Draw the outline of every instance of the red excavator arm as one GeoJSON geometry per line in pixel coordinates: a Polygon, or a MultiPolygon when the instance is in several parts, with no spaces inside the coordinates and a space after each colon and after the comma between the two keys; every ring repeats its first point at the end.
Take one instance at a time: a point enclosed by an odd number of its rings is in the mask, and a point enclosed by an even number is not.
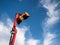
{"type": "Polygon", "coordinates": [[[11,35],[9,45],[14,45],[15,40],[17,31],[16,27],[17,21],[16,21],[18,17],[18,15],[17,13],[14,20],[13,27],[11,33],[11,35]]]}
{"type": "Polygon", "coordinates": [[[20,24],[21,22],[29,17],[29,14],[26,12],[22,14],[18,13],[16,15],[14,20],[13,27],[11,33],[11,35],[9,45],[14,45],[14,44],[16,37],[17,32],[16,25],[16,24],[20,24]]]}

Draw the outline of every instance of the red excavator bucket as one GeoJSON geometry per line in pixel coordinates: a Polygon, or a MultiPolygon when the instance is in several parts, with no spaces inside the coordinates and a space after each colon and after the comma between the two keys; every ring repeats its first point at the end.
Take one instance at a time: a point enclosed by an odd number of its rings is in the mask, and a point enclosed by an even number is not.
{"type": "Polygon", "coordinates": [[[17,13],[19,14],[17,15],[19,15],[17,19],[17,23],[20,24],[21,22],[29,17],[29,14],[26,12],[22,14],[17,13]]]}
{"type": "Polygon", "coordinates": [[[24,20],[28,18],[30,16],[26,11],[22,17],[24,18],[24,20]]]}

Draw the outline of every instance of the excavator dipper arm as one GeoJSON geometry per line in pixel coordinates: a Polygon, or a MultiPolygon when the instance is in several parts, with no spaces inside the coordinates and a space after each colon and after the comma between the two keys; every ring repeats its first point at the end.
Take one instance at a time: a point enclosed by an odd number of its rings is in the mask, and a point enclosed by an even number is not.
{"type": "Polygon", "coordinates": [[[17,30],[16,27],[18,15],[17,13],[14,20],[13,28],[12,28],[10,40],[9,45],[14,45],[14,44],[16,37],[17,30]]]}

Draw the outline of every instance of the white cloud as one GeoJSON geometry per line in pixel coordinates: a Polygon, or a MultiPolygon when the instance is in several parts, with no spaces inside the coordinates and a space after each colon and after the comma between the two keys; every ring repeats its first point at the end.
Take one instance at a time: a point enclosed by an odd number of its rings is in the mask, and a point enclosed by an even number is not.
{"type": "Polygon", "coordinates": [[[10,43],[6,40],[0,40],[0,44],[3,45],[10,45],[7,43],[10,43]]]}
{"type": "Polygon", "coordinates": [[[53,0],[43,0],[40,2],[44,5],[42,6],[48,10],[47,12],[47,16],[48,16],[46,20],[45,24],[47,27],[56,23],[59,19],[59,13],[57,11],[59,10],[55,10],[56,8],[59,4],[59,3],[54,2],[56,1],[50,2],[53,0]]]}
{"type": "Polygon", "coordinates": [[[44,32],[49,31],[50,28],[54,26],[54,24],[55,24],[60,20],[60,16],[59,13],[60,15],[59,10],[60,9],[56,9],[59,4],[59,3],[60,2],[56,3],[56,0],[55,1],[49,0],[41,0],[41,5],[42,3],[43,7],[47,9],[47,12],[46,13],[48,17],[46,17],[43,23],[43,27],[44,25],[43,29],[47,31],[44,32]]]}
{"type": "Polygon", "coordinates": [[[27,27],[22,27],[24,28],[17,28],[18,32],[17,34],[17,38],[16,42],[20,45],[25,45],[25,41],[26,37],[25,39],[25,34],[28,29],[27,27]]]}
{"type": "MultiPolygon", "coordinates": [[[[34,40],[31,36],[30,38],[32,39],[27,39],[25,36],[25,35],[29,29],[29,27],[25,26],[21,27],[22,28],[18,27],[17,28],[18,32],[17,33],[15,44],[16,45],[23,45],[27,44],[28,45],[32,45],[33,42],[34,45],[38,45],[36,44],[40,41],[35,39],[34,40]],[[28,42],[29,42],[29,43],[28,44],[28,42]]],[[[10,32],[12,28],[12,24],[13,24],[11,20],[10,20],[8,17],[7,22],[8,23],[4,24],[5,23],[0,21],[0,45],[9,45],[10,36],[10,32]]]]}
{"type": "Polygon", "coordinates": [[[5,26],[3,22],[0,22],[0,34],[4,33],[5,34],[10,34],[8,32],[10,31],[8,26],[5,26]]]}
{"type": "MultiPolygon", "coordinates": [[[[44,37],[44,41],[43,45],[53,45],[55,43],[52,43],[56,40],[54,38],[58,35],[54,34],[56,32],[51,32],[50,29],[51,31],[51,27],[53,27],[55,23],[56,24],[60,19],[60,14],[59,16],[60,12],[59,14],[60,7],[59,9],[56,9],[59,4],[59,1],[57,4],[56,0],[51,1],[53,0],[41,0],[40,2],[43,6],[43,7],[47,9],[47,12],[46,13],[48,17],[46,17],[43,23],[43,27],[44,35],[43,33],[44,37]]],[[[54,29],[53,28],[53,30],[54,30],[54,29]]]]}
{"type": "Polygon", "coordinates": [[[34,39],[30,39],[27,41],[27,45],[36,45],[41,42],[39,41],[34,39]]]}
{"type": "Polygon", "coordinates": [[[7,21],[7,25],[12,28],[13,27],[13,23],[8,17],[7,21]]]}
{"type": "Polygon", "coordinates": [[[3,22],[0,22],[0,45],[8,45],[8,40],[9,40],[9,37],[10,36],[9,33],[11,33],[9,32],[9,27],[5,26],[3,22]],[[9,36],[8,35],[9,35],[9,36]]]}
{"type": "Polygon", "coordinates": [[[53,43],[53,39],[57,36],[55,34],[51,34],[49,31],[44,37],[44,41],[43,44],[46,45],[51,45],[53,43]]]}

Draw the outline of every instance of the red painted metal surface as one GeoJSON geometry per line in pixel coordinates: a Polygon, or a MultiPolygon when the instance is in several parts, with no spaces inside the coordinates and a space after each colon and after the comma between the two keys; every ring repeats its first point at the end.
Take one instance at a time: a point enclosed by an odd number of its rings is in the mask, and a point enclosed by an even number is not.
{"type": "Polygon", "coordinates": [[[13,28],[12,28],[10,40],[9,45],[14,45],[14,44],[16,37],[17,30],[16,27],[18,15],[17,13],[14,20],[13,28]]]}

